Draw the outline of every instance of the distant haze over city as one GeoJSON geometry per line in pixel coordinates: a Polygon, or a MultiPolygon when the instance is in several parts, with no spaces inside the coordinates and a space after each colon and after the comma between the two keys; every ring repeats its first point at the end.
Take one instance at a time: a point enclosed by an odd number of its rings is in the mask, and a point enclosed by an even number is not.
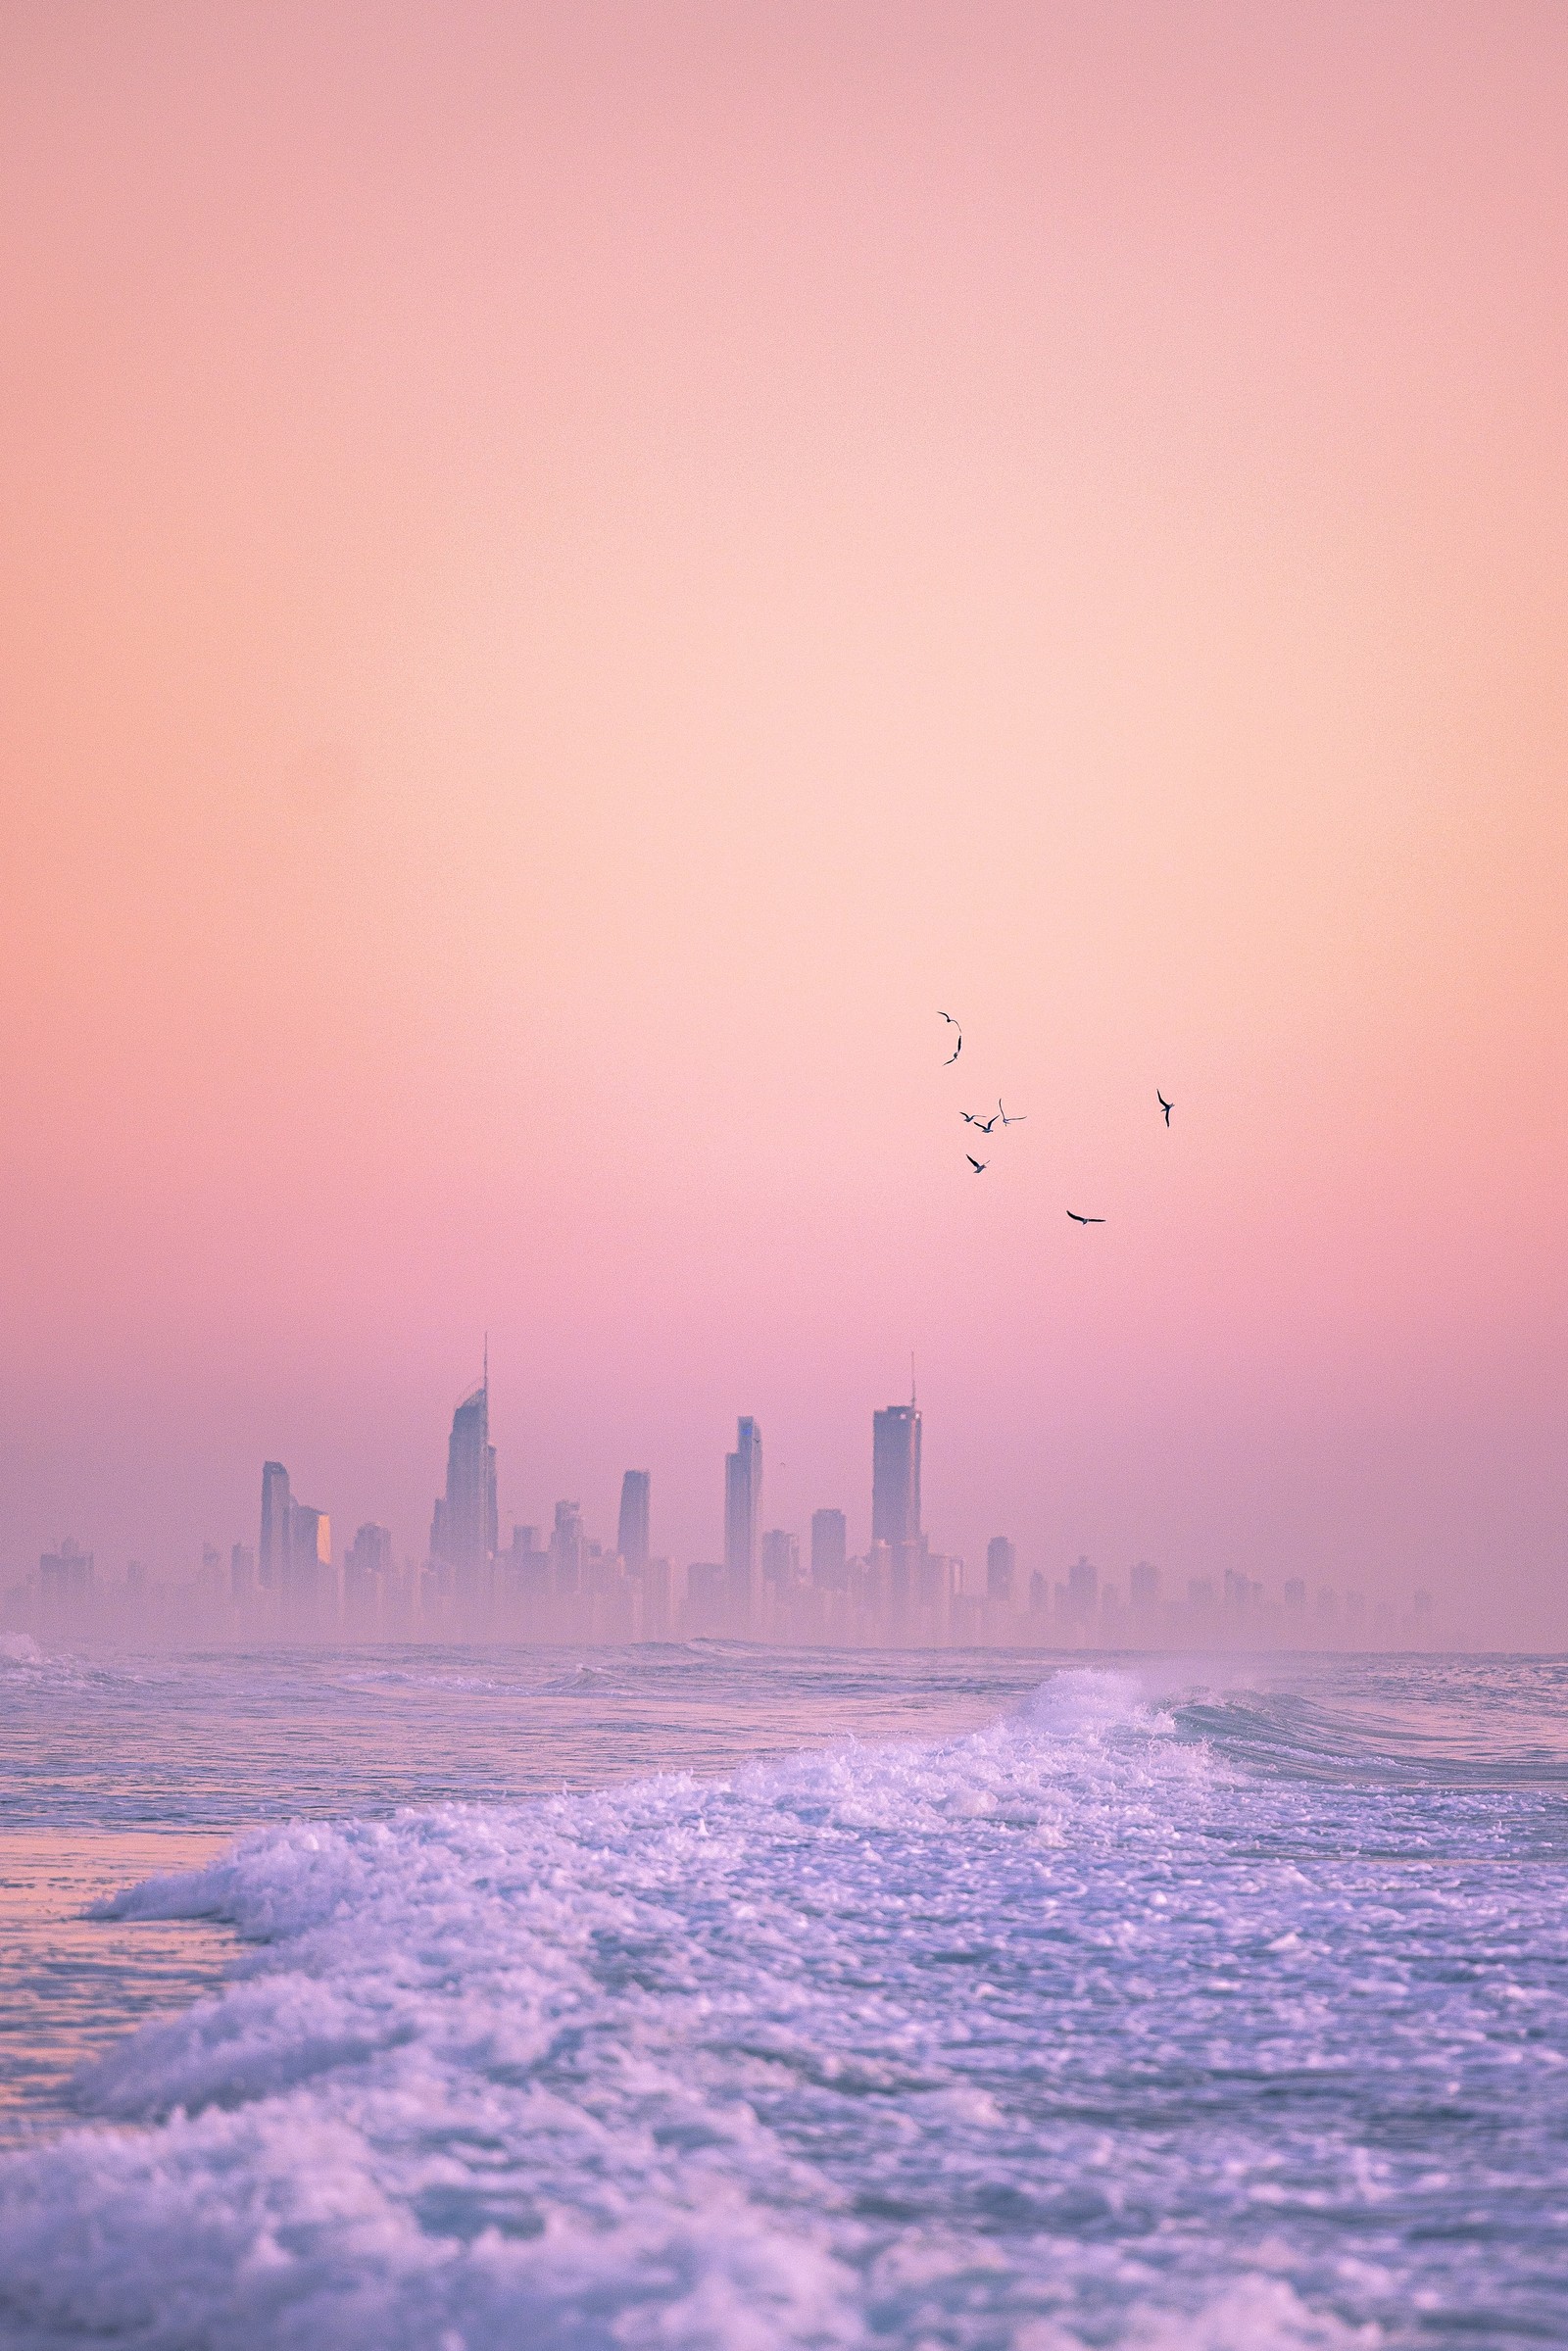
{"type": "Polygon", "coordinates": [[[932,1540],[972,1566],[999,1531],[1054,1583],[1084,1554],[1105,1574],[1326,1583],[1402,1611],[1415,1590],[1507,1639],[1565,1641],[1568,870],[1560,12],[1253,11],[1233,37],[1223,19],[1082,9],[831,12],[794,39],[767,9],[695,21],[482,7],[449,39],[427,14],[351,5],[197,24],[187,11],[17,10],[0,102],[8,378],[0,570],[7,638],[0,880],[0,1586],[70,1534],[117,1578],[133,1557],[172,1584],[256,1532],[260,1464],[276,1459],[342,1543],[369,1522],[421,1562],[451,1419],[489,1337],[500,1524],[549,1525],[563,1495],[612,1543],[624,1468],[648,1467],[661,1550],[683,1563],[721,1555],[724,1459],[745,1413],[766,1432],[769,1524],[844,1507],[853,1553],[869,1543],[869,1414],[919,1380],[932,1540]],[[1000,1099],[1023,1117],[974,1175],[963,1141],[1000,1099]]]}
{"type": "Polygon", "coordinates": [[[1172,1579],[1147,1557],[1109,1574],[1083,1552],[1061,1573],[998,1532],[971,1562],[934,1542],[923,1508],[924,1421],[915,1396],[872,1413],[869,1540],[852,1549],[849,1512],[833,1503],[811,1509],[808,1531],[772,1523],[764,1437],[756,1415],[737,1416],[734,1446],[724,1457],[719,1540],[710,1558],[684,1559],[660,1548],[651,1470],[624,1470],[612,1535],[600,1536],[575,1498],[558,1499],[547,1523],[502,1525],[487,1349],[484,1376],[454,1409],[442,1491],[434,1497],[426,1542],[401,1556],[391,1528],[364,1520],[334,1547],[330,1513],[296,1493],[284,1462],[263,1463],[257,1543],[205,1543],[194,1575],[159,1575],[134,1558],[117,1578],[72,1536],[40,1554],[37,1572],[0,1590],[0,1605],[17,1626],[54,1636],[109,1635],[143,1641],[463,1639],[610,1642],[694,1638],[906,1646],[996,1645],[1105,1648],[1438,1645],[1478,1638],[1478,1594],[1456,1613],[1422,1587],[1396,1600],[1389,1591],[1287,1575],[1278,1585],[1236,1569],[1172,1579]]]}

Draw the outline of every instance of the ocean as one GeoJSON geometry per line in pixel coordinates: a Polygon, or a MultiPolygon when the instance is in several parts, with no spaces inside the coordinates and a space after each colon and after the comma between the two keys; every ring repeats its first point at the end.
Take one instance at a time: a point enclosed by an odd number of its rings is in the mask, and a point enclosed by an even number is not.
{"type": "Polygon", "coordinates": [[[132,1658],[44,1655],[13,1636],[0,1646],[0,2341],[11,2351],[109,2345],[173,2351],[773,2351],[774,2346],[1178,2351],[1568,2343],[1568,1662],[1528,1658],[1068,1661],[1017,1654],[786,1652],[699,1643],[579,1655],[437,1647],[132,1658]]]}

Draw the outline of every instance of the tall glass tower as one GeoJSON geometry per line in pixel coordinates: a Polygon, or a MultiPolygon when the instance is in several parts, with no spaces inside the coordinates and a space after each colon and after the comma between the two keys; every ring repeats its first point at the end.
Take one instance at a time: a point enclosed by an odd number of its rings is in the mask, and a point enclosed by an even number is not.
{"type": "Polygon", "coordinates": [[[921,1417],[913,1400],[907,1405],[894,1405],[873,1413],[873,1468],[872,1540],[886,1542],[897,1555],[900,1545],[918,1542],[921,1534],[920,1471],[921,1449],[921,1417]]]}
{"type": "Polygon", "coordinates": [[[639,1573],[648,1563],[650,1544],[650,1473],[645,1470],[627,1470],[623,1475],[618,1521],[617,1549],[627,1569],[639,1573]]]}
{"type": "Polygon", "coordinates": [[[725,1586],[730,1614],[739,1623],[750,1617],[757,1573],[759,1529],[761,1509],[762,1450],[760,1426],[753,1417],[738,1418],[736,1449],[726,1456],[725,1494],[725,1586]]]}
{"type": "Polygon", "coordinates": [[[270,1460],[263,1467],[260,1539],[258,1568],[260,1584],[264,1589],[280,1590],[288,1580],[291,1496],[289,1475],[283,1464],[270,1460]]]}
{"type": "Polygon", "coordinates": [[[435,1502],[430,1543],[431,1556],[452,1566],[462,1580],[476,1586],[498,1547],[495,1449],[488,1438],[488,1371],[483,1379],[457,1406],[450,1435],[445,1494],[435,1502]]]}
{"type": "Polygon", "coordinates": [[[844,1512],[832,1507],[814,1511],[811,1520],[811,1577],[813,1584],[822,1589],[841,1590],[847,1585],[847,1522],[844,1512]]]}

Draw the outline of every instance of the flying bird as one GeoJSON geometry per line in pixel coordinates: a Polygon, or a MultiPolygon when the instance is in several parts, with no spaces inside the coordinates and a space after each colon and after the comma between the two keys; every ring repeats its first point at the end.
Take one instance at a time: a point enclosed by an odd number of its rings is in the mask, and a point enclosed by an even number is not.
{"type": "Polygon", "coordinates": [[[999,1098],[998,1112],[1004,1127],[1014,1123],[1022,1123],[1027,1121],[1027,1114],[1015,1114],[1009,1117],[1004,1110],[1001,1098],[999,1098]]]}
{"type": "Polygon", "coordinates": [[[983,1120],[976,1114],[961,1112],[960,1116],[968,1123],[977,1128],[980,1133],[989,1135],[997,1122],[996,1116],[983,1120]]]}
{"type": "Polygon", "coordinates": [[[961,1052],[962,1042],[961,1025],[955,1017],[939,1010],[939,1016],[959,1031],[954,1052],[943,1065],[947,1066],[956,1061],[961,1052]]]}
{"type": "Polygon", "coordinates": [[[990,1162],[981,1162],[971,1154],[965,1154],[971,1167],[976,1173],[984,1172],[990,1162]]]}
{"type": "Polygon", "coordinates": [[[1086,1216],[1070,1210],[1066,1212],[1070,1219],[1083,1226],[1104,1223],[1105,1218],[1098,1216],[1086,1216]]]}
{"type": "Polygon", "coordinates": [[[1169,1127],[1173,1104],[1164,1098],[1156,1088],[1156,1099],[1163,1110],[1165,1126],[1169,1127]]]}

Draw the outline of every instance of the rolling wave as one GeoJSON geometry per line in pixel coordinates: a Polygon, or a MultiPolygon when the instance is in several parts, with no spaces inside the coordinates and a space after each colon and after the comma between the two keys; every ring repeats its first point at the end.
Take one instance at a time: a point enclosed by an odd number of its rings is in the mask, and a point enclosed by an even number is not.
{"type": "Polygon", "coordinates": [[[1312,1777],[1351,1730],[1300,1714],[1285,1694],[1157,1691],[1132,1674],[1062,1672],[984,1729],[937,1740],[840,1744],[710,1779],[670,1774],[590,1793],[254,1831],[206,1869],[150,1880],[105,1906],[115,1919],[223,1919],[250,1948],[221,1993],[127,2038],[80,2078],[90,2126],[0,2164],[0,2317],[21,2351],[112,2339],[146,2351],[629,2346],[942,2345],[960,2351],[1414,2344],[1433,2297],[1495,2344],[1568,2315],[1544,2253],[1568,2020],[1556,1886],[1488,1867],[1526,1811],[1538,1839],[1551,1831],[1540,1794],[1312,1777]]]}

